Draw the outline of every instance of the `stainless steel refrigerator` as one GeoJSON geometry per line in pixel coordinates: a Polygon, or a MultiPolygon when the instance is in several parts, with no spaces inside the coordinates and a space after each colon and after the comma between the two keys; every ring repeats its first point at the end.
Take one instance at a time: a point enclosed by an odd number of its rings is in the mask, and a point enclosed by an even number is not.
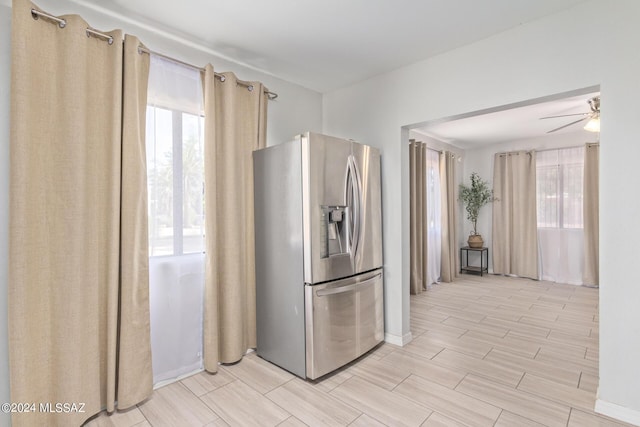
{"type": "Polygon", "coordinates": [[[257,352],[259,356],[303,378],[316,379],[355,359],[380,343],[384,339],[380,163],[380,155],[377,149],[351,141],[313,133],[306,133],[296,137],[293,141],[254,152],[257,340],[257,352]]]}

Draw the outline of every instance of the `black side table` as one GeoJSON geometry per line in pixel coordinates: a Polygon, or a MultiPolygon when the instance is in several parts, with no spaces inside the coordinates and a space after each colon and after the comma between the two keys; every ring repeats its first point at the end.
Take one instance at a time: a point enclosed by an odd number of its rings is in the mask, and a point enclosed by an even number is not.
{"type": "Polygon", "coordinates": [[[484,272],[488,273],[488,247],[476,248],[472,248],[467,246],[460,248],[460,253],[461,273],[479,273],[481,277],[484,272]],[[480,252],[480,266],[469,266],[469,252],[480,252]],[[466,255],[466,257],[463,257],[463,251],[466,255]],[[463,265],[463,258],[466,261],[463,265]]]}

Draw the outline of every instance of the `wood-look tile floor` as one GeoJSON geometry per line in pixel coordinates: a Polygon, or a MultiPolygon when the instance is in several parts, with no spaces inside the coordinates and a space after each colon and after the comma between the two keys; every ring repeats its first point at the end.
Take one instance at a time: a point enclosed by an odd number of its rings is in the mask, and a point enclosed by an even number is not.
{"type": "Polygon", "coordinates": [[[454,283],[437,285],[418,296],[411,296],[411,328],[414,340],[404,348],[383,344],[357,361],[318,382],[304,381],[263,360],[253,352],[236,365],[222,367],[216,375],[201,373],[156,390],[151,398],[130,411],[108,415],[104,413],[85,424],[90,427],[105,426],[139,427],[148,426],[409,426],[554,426],[577,427],[626,425],[593,413],[598,379],[598,289],[495,276],[482,277],[463,275],[454,283]]]}

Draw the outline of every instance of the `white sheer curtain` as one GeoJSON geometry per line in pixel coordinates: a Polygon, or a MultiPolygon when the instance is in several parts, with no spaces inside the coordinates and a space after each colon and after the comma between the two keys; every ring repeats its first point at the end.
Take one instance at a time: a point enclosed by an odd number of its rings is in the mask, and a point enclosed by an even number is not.
{"type": "Polygon", "coordinates": [[[542,280],[573,284],[582,284],[584,257],[583,210],[583,187],[584,147],[579,147],[536,152],[537,214],[540,270],[542,280]]]}
{"type": "Polygon", "coordinates": [[[441,240],[442,234],[441,184],[440,177],[440,152],[431,149],[427,149],[426,172],[426,197],[427,219],[427,285],[440,282],[441,268],[442,244],[441,240]]]}
{"type": "Polygon", "coordinates": [[[154,385],[202,369],[204,268],[203,163],[203,91],[200,71],[152,55],[150,68],[147,113],[147,153],[149,200],[150,308],[154,385]]]}

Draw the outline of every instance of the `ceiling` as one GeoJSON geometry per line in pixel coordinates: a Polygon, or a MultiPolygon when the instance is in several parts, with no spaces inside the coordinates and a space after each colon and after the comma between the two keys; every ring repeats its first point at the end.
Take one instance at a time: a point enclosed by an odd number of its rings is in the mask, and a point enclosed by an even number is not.
{"type": "MultiPolygon", "coordinates": [[[[599,95],[599,92],[591,92],[550,101],[536,102],[522,106],[493,109],[497,111],[474,113],[470,114],[466,117],[441,120],[412,130],[417,132],[464,149],[497,143],[545,136],[551,130],[580,119],[580,117],[561,117],[541,120],[540,117],[580,113],[589,113],[591,110],[587,101],[594,96],[599,95]]],[[[586,137],[594,134],[583,130],[586,120],[555,132],[551,135],[560,135],[566,133],[584,132],[586,137]]]]}
{"type": "Polygon", "coordinates": [[[324,93],[474,42],[514,27],[569,8],[585,0],[320,0],[182,0],[178,1],[138,0],[70,0],[76,3],[131,20],[169,33],[240,63],[302,86],[324,93]]]}

